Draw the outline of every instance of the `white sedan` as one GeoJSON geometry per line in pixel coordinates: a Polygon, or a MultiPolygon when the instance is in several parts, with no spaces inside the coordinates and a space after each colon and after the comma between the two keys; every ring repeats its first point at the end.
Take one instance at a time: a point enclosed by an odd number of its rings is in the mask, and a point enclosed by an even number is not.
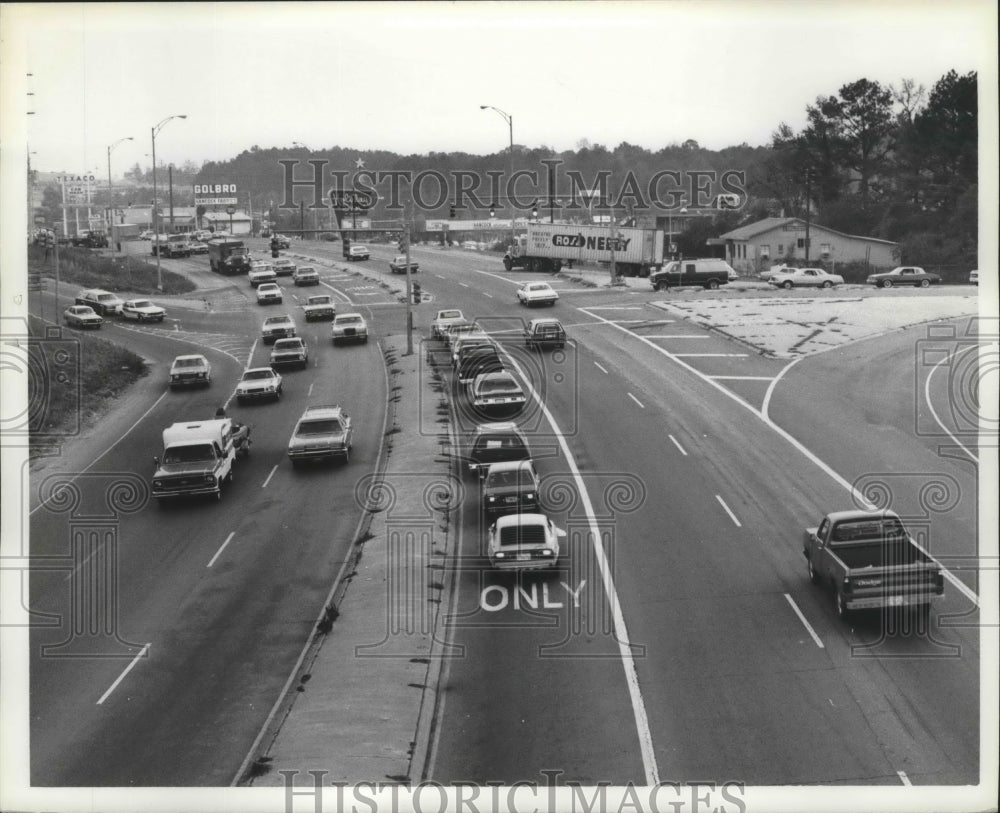
{"type": "Polygon", "coordinates": [[[162,322],[165,316],[165,310],[161,307],[154,305],[149,299],[136,299],[123,302],[121,314],[125,320],[134,320],[139,322],[148,321],[153,321],[162,322]]]}
{"type": "Polygon", "coordinates": [[[844,283],[843,276],[829,273],[821,268],[787,268],[781,271],[772,273],[769,280],[770,284],[787,289],[795,287],[813,287],[830,288],[844,283]]]}
{"type": "Polygon", "coordinates": [[[553,306],[558,299],[558,295],[547,282],[530,282],[524,284],[517,289],[517,296],[519,303],[526,306],[541,305],[548,305],[553,306]]]}
{"type": "Polygon", "coordinates": [[[492,566],[498,569],[529,570],[555,567],[560,553],[559,539],[567,534],[544,515],[539,513],[516,513],[500,517],[490,528],[487,543],[487,555],[492,566]]]}
{"type": "Polygon", "coordinates": [[[282,303],[283,297],[281,288],[276,283],[264,283],[258,286],[256,295],[258,304],[263,305],[274,303],[282,303]]]}

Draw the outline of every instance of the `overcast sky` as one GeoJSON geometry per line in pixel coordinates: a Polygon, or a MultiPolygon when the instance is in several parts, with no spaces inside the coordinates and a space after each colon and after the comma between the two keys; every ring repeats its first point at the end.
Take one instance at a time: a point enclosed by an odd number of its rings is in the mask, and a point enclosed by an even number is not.
{"type": "MultiPolygon", "coordinates": [[[[150,166],[150,128],[169,115],[186,114],[187,120],[170,122],[156,139],[160,162],[225,160],[254,145],[286,147],[297,141],[315,150],[335,145],[410,153],[458,150],[482,154],[507,149],[506,122],[480,104],[495,105],[513,116],[515,143],[572,150],[582,138],[612,148],[623,141],[653,149],[692,138],[712,150],[741,143],[764,145],[780,121],[801,128],[806,105],[861,77],[896,84],[905,76],[929,87],[949,69],[978,72],[995,97],[996,32],[993,2],[702,2],[587,3],[85,4],[4,4],[4,71],[16,74],[23,58],[31,115],[25,127],[34,169],[107,175],[107,147],[122,137],[134,136],[113,151],[114,175],[137,163],[150,166]]],[[[5,113],[19,102],[5,79],[5,113]]]]}

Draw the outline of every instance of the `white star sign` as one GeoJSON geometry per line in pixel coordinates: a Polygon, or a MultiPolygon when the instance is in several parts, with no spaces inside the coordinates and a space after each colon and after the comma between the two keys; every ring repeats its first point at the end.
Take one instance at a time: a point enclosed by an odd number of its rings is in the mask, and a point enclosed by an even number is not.
{"type": "Polygon", "coordinates": [[[359,158],[355,160],[355,162],[356,169],[359,170],[365,167],[365,162],[363,159],[359,158]]]}

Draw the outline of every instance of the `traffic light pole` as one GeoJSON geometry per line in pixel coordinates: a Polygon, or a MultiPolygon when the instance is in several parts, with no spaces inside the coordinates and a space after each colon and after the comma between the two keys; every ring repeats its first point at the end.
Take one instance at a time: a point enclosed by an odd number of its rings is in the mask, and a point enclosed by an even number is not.
{"type": "Polygon", "coordinates": [[[410,259],[410,220],[407,212],[404,222],[403,238],[405,242],[406,282],[406,321],[407,343],[406,355],[412,355],[413,351],[412,330],[413,326],[412,305],[413,298],[412,293],[410,259]]]}

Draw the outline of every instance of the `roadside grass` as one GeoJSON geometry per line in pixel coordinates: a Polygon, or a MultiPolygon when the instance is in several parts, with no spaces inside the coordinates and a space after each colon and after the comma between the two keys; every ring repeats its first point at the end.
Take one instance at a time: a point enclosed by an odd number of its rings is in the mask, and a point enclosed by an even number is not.
{"type": "Polygon", "coordinates": [[[30,453],[34,455],[52,446],[53,442],[75,435],[102,415],[108,402],[122,395],[140,378],[149,373],[146,362],[132,351],[94,335],[63,329],[60,335],[54,335],[52,326],[33,316],[29,316],[29,333],[33,340],[28,343],[28,390],[30,453]]]}
{"type": "MultiPolygon", "coordinates": [[[[157,290],[157,270],[155,265],[129,255],[117,256],[89,249],[63,246],[59,248],[60,282],[83,288],[95,287],[110,291],[151,295],[159,293],[166,295],[179,295],[196,290],[196,285],[187,278],[166,269],[161,269],[163,292],[157,290]]],[[[44,247],[29,245],[28,250],[28,271],[51,279],[55,278],[54,261],[51,255],[46,259],[44,247]]]]}

